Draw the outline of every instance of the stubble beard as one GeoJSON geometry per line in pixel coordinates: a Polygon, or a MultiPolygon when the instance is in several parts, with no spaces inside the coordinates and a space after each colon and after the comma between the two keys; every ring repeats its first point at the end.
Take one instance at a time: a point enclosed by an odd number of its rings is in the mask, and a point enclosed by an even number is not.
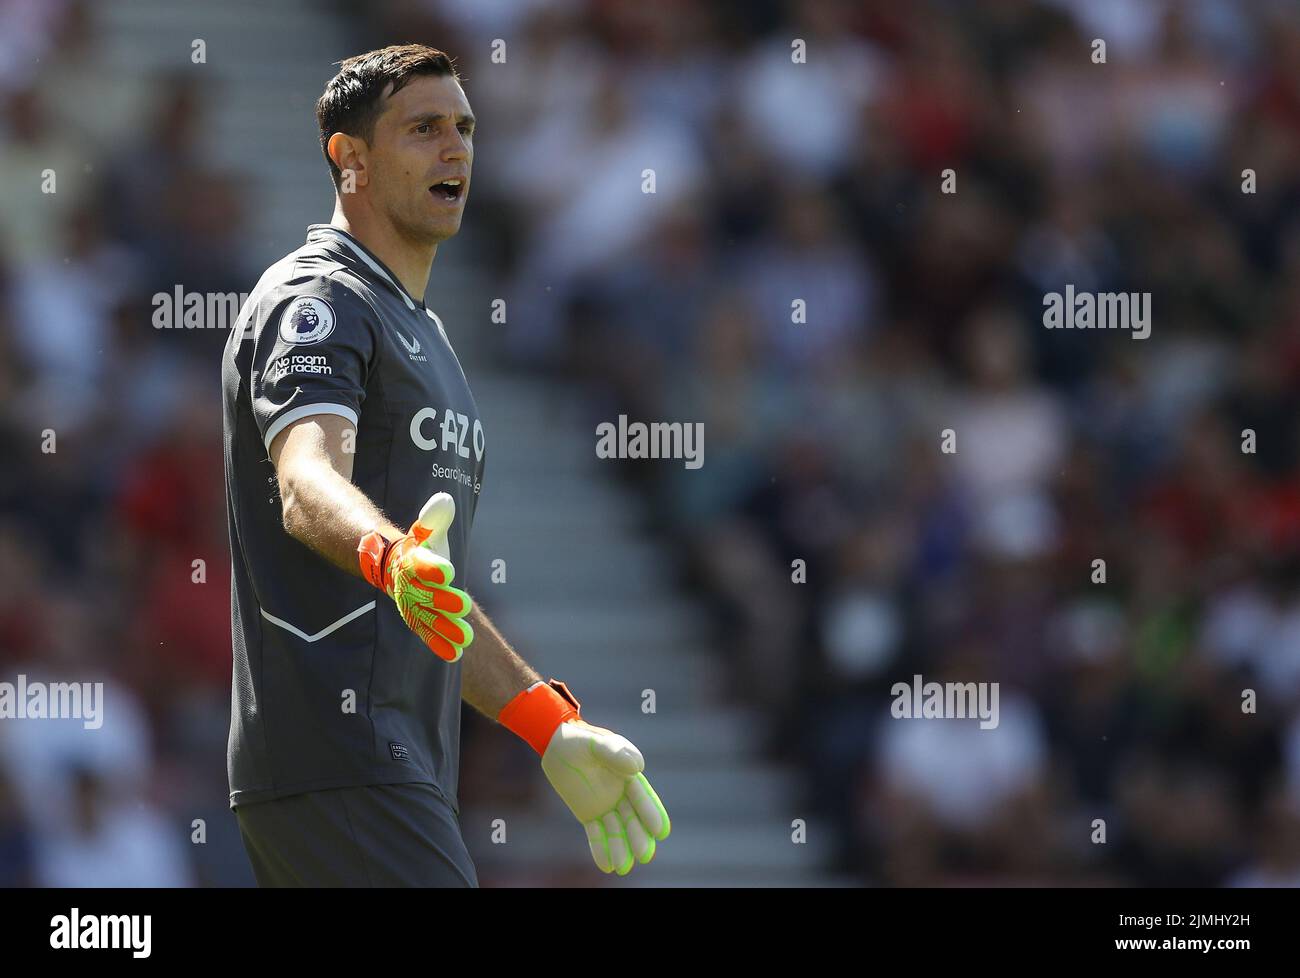
{"type": "Polygon", "coordinates": [[[418,248],[433,248],[457,232],[458,226],[450,222],[439,222],[432,219],[420,220],[412,219],[408,210],[404,209],[392,215],[394,226],[399,235],[412,246],[418,248]]]}

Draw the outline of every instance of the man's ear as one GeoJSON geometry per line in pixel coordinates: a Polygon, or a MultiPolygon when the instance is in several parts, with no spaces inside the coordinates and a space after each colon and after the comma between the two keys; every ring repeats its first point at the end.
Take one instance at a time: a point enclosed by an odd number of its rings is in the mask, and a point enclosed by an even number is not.
{"type": "Polygon", "coordinates": [[[368,173],[366,167],[367,144],[364,140],[341,132],[334,132],[327,141],[327,153],[343,175],[344,182],[348,180],[348,171],[354,172],[354,186],[365,186],[368,181],[368,173]]]}

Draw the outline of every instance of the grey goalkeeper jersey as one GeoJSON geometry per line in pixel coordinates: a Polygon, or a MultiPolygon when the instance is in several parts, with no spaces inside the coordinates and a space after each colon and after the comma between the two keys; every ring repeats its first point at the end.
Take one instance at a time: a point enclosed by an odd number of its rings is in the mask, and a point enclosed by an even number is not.
{"type": "Polygon", "coordinates": [[[359,578],[335,567],[283,531],[276,474],[267,452],[275,435],[301,417],[333,413],[356,424],[353,482],[398,526],[408,528],[431,493],[447,491],[457,503],[448,543],[458,586],[465,587],[469,537],[483,474],[486,439],[469,385],[438,318],[408,294],[378,259],[347,233],[327,225],[312,225],[305,245],[268,268],[249,297],[226,344],[222,367],[225,475],[233,569],[232,600],[233,669],[228,769],[231,807],[318,789],[399,782],[430,782],[457,811],[462,666],[440,660],[406,627],[391,600],[359,578]]]}

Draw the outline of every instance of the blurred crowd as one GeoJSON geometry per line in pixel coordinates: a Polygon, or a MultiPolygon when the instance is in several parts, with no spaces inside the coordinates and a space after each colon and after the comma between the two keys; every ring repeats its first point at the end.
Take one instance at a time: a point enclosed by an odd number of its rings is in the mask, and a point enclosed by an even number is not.
{"type": "Polygon", "coordinates": [[[123,77],[104,68],[91,3],[16,3],[6,6],[0,65],[0,181],[6,189],[0,223],[0,504],[0,681],[104,682],[105,724],[90,736],[80,720],[0,721],[0,885],[238,885],[252,881],[227,805],[224,763],[230,692],[229,552],[226,539],[218,375],[225,330],[154,329],[152,296],[183,283],[189,291],[248,291],[260,270],[244,266],[235,243],[244,227],[231,175],[211,168],[202,141],[203,91],[194,73],[158,78],[123,77]]]}
{"type": "MultiPolygon", "coordinates": [[[[338,3],[321,13],[351,21],[357,49],[416,39],[455,53],[480,125],[466,241],[527,329],[505,330],[504,360],[586,390],[591,417],[705,422],[704,468],[627,464],[619,472],[679,536],[682,582],[707,598],[734,695],[769,719],[762,750],[805,774],[806,800],[836,831],[835,869],[878,884],[1300,885],[1300,219],[1300,8],[1285,2],[1090,0],[687,2],[506,0],[338,3]],[[1043,295],[1074,288],[1152,293],[1152,335],[1043,328],[1043,295]],[[892,720],[891,686],[924,680],[1000,683],[1000,724],[892,720]]],[[[118,718],[111,737],[78,737],[79,722],[0,723],[0,885],[227,885],[251,881],[227,809],[224,758],[230,683],[229,573],[215,368],[225,332],[152,329],[149,296],[174,289],[247,292],[256,278],[236,244],[246,224],[235,182],[203,153],[204,91],[194,75],[104,87],[87,4],[14,2],[0,54],[0,442],[0,676],[104,681],[118,718]],[[45,169],[57,172],[58,193],[37,192],[45,169]]]]}
{"type": "Polygon", "coordinates": [[[593,417],[705,422],[704,469],[629,464],[623,475],[646,492],[687,561],[683,579],[713,600],[717,645],[728,654],[736,693],[771,719],[765,750],[807,774],[808,800],[837,827],[839,867],[878,883],[1300,884],[1300,282],[1300,8],[1286,4],[1124,2],[535,4],[526,16],[499,4],[458,17],[447,3],[414,20],[405,4],[388,4],[391,26],[482,53],[506,37],[507,64],[462,59],[472,100],[489,121],[480,135],[474,218],[512,231],[497,260],[531,328],[507,334],[517,364],[583,380],[593,417]],[[1000,683],[1000,726],[892,720],[891,686],[920,673],[926,680],[1000,683]],[[1153,334],[1044,329],[1043,296],[1071,284],[1079,291],[1151,292],[1153,334]]]}

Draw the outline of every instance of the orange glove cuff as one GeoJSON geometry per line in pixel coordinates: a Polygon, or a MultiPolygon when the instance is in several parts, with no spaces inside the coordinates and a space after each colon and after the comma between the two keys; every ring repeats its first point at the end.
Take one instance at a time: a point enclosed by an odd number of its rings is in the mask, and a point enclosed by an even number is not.
{"type": "Polygon", "coordinates": [[[387,560],[395,542],[388,540],[377,531],[372,531],[362,537],[358,546],[359,562],[363,577],[376,588],[387,592],[390,588],[391,582],[385,572],[387,560]]]}
{"type": "Polygon", "coordinates": [[[362,576],[371,584],[391,596],[393,587],[392,575],[389,568],[396,549],[400,557],[409,547],[423,543],[430,535],[430,531],[417,521],[405,536],[396,540],[389,540],[377,530],[371,531],[362,537],[357,548],[362,576]]]}
{"type": "Polygon", "coordinates": [[[499,713],[498,722],[524,740],[540,755],[544,753],[555,731],[562,723],[579,718],[580,705],[563,682],[551,678],[548,684],[539,681],[515,696],[499,713]]]}

